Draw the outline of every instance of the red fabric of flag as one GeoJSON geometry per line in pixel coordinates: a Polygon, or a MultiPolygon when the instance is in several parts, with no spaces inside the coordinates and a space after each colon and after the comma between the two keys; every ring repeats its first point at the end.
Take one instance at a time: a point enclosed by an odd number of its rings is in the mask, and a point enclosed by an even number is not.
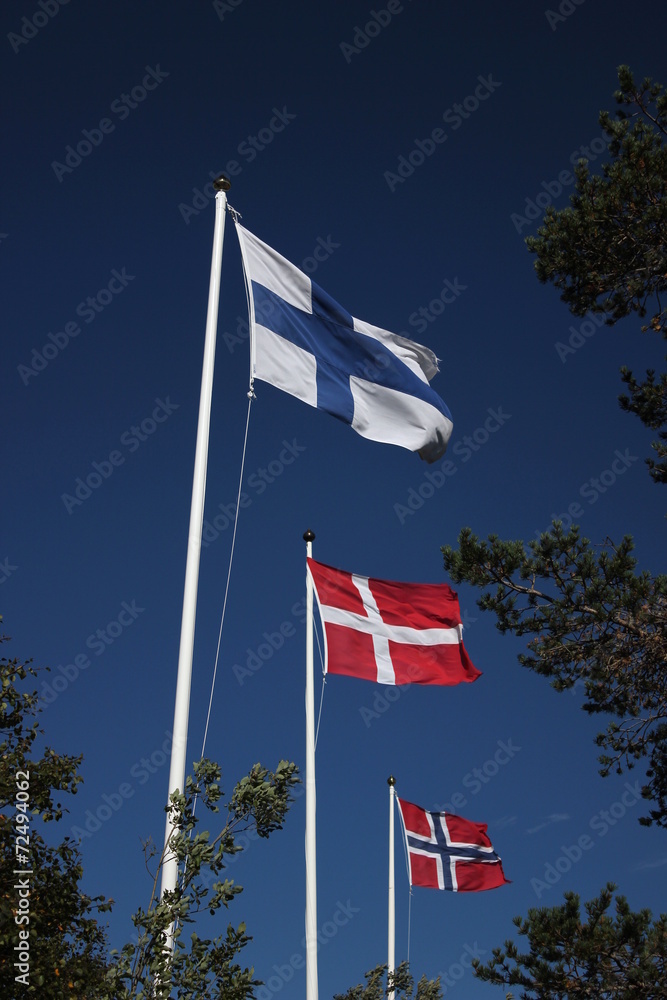
{"type": "Polygon", "coordinates": [[[463,644],[461,616],[456,593],[447,584],[419,584],[377,580],[337,569],[308,558],[308,567],[314,586],[325,635],[326,671],[387,684],[405,684],[410,683],[448,685],[475,681],[480,674],[470,660],[463,644]]]}

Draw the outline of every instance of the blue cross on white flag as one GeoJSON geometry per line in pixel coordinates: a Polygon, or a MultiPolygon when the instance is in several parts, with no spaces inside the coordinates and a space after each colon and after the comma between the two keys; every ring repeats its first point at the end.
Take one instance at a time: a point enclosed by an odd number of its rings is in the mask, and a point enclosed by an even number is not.
{"type": "Polygon", "coordinates": [[[426,347],[352,317],[303,272],[237,223],[249,296],[251,340],[251,376],[271,384],[351,425],[362,437],[415,450],[429,463],[438,460],[445,452],[452,430],[452,419],[448,408],[428,383],[438,371],[437,357],[426,347]]]}

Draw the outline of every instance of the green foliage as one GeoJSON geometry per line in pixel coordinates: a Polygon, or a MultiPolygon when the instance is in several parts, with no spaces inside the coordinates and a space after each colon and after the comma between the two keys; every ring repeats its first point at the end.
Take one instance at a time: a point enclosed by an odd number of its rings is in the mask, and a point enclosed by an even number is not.
{"type": "Polygon", "coordinates": [[[550,997],[569,1000],[657,1000],[664,997],[667,978],[667,914],[653,921],[650,910],[631,911],[624,896],[616,896],[613,915],[608,914],[616,887],[610,882],[597,898],[585,904],[586,920],[582,919],[579,896],[566,892],[564,904],[551,908],[529,909],[528,918],[514,918],[519,935],[527,938],[529,950],[522,953],[513,941],[506,941],[503,949],[494,949],[492,959],[485,964],[473,959],[474,974],[481,980],[496,985],[521,986],[521,1000],[545,1000],[550,997]]]}
{"type": "Polygon", "coordinates": [[[63,756],[48,747],[36,757],[38,693],[22,691],[20,686],[37,673],[28,665],[4,659],[0,662],[2,697],[0,704],[0,839],[0,997],[17,995],[15,952],[20,928],[29,931],[29,978],[20,984],[20,995],[37,995],[43,1000],[85,997],[89,1000],[155,1000],[174,996],[196,1000],[211,998],[242,1000],[254,996],[254,970],[238,964],[238,955],[250,940],[244,924],[228,925],[224,933],[212,939],[200,936],[202,920],[227,907],[243,888],[223,875],[229,859],[241,851],[236,836],[252,828],[264,839],[282,826],[299,779],[296,764],[281,760],[273,772],[258,764],[237,784],[225,806],[219,765],[204,759],[196,764],[183,792],[171,796],[172,837],[160,855],[150,842],[144,845],[148,863],[155,861],[152,895],[146,909],[140,909],[132,918],[136,931],[135,941],[110,954],[106,930],[97,917],[111,908],[112,901],[86,895],[78,888],[84,873],[78,847],[69,837],[54,846],[43,837],[41,826],[63,818],[63,795],[75,794],[82,779],[78,771],[82,758],[63,756]],[[179,859],[180,877],[177,888],[159,900],[157,889],[166,850],[179,859]],[[29,909],[21,910],[14,871],[18,867],[29,867],[29,909]],[[198,830],[197,803],[214,818],[218,834],[198,830]],[[28,805],[17,807],[17,775],[27,775],[20,787],[28,805]],[[170,928],[173,932],[173,953],[166,949],[170,928]],[[28,850],[24,855],[24,843],[17,836],[27,836],[28,850]],[[16,923],[26,911],[30,922],[16,923]],[[224,824],[216,818],[225,810],[224,824]]]}
{"type": "MultiPolygon", "coordinates": [[[[599,121],[608,138],[611,161],[602,167],[602,175],[589,174],[587,161],[581,160],[576,168],[576,194],[571,197],[571,206],[559,211],[549,207],[537,236],[526,239],[528,248],[537,255],[535,266],[540,281],[553,283],[561,292],[561,298],[575,315],[582,316],[589,312],[605,314],[610,325],[633,313],[643,318],[651,310],[649,322],[642,327],[667,335],[664,298],[667,287],[667,96],[663,87],[647,78],[638,86],[627,65],[618,69],[619,89],[614,96],[619,107],[616,120],[607,112],[602,112],[599,121]]],[[[619,398],[622,408],[639,416],[645,425],[660,432],[653,446],[658,458],[647,461],[654,481],[667,483],[667,373],[657,377],[651,369],[641,382],[627,368],[621,368],[621,376],[630,393],[619,398]]]]}
{"type": "Polygon", "coordinates": [[[459,534],[459,551],[447,546],[442,549],[446,571],[454,582],[465,581],[482,590],[478,606],[495,614],[500,632],[531,636],[527,653],[519,656],[520,663],[550,679],[553,687],[560,692],[582,684],[586,697],[583,709],[590,713],[607,713],[615,719],[595,741],[606,751],[600,758],[602,775],[632,767],[639,758],[648,758],[647,782],[641,793],[657,805],[642,822],[667,826],[667,577],[635,572],[632,541],[626,537],[617,547],[608,541],[597,548],[580,535],[578,526],[566,531],[555,521],[551,530],[526,546],[520,541],[504,541],[493,535],[481,542],[467,527],[459,534]]]}
{"type": "MultiPolygon", "coordinates": [[[[237,835],[254,827],[262,838],[281,828],[293,797],[293,790],[299,779],[295,763],[280,761],[274,773],[256,763],[248,775],[237,784],[229,800],[224,826],[214,838],[206,831],[196,832],[199,821],[194,807],[198,802],[214,814],[221,812],[220,766],[208,760],[202,760],[194,766],[194,775],[187,778],[185,793],[171,795],[173,832],[168,847],[181,863],[181,876],[177,887],[157,901],[157,886],[166,850],[160,855],[154,875],[153,896],[147,910],[139,910],[132,919],[138,933],[138,942],[125,944],[107,974],[108,995],[115,1000],[167,998],[176,990],[176,996],[196,1000],[223,997],[227,1000],[243,1000],[254,995],[253,988],[258,984],[252,968],[242,968],[235,958],[250,940],[244,923],[227,926],[225,933],[212,939],[200,938],[195,930],[185,939],[184,925],[193,924],[200,914],[214,916],[221,907],[226,908],[243,889],[231,880],[221,877],[228,858],[241,851],[235,840],[237,835]],[[167,949],[167,933],[175,922],[173,955],[167,949]]],[[[148,844],[147,852],[149,859],[158,853],[148,844]]]]}
{"type": "MultiPolygon", "coordinates": [[[[586,697],[584,711],[611,715],[612,721],[597,738],[603,775],[631,768],[644,757],[648,765],[642,795],[656,806],[639,822],[667,826],[667,577],[636,573],[630,537],[593,547],[576,526],[566,533],[556,521],[551,530],[526,546],[520,541],[503,541],[493,534],[483,543],[466,527],[459,536],[459,552],[448,546],[443,549],[445,570],[455,582],[465,581],[483,591],[478,606],[495,614],[500,632],[531,637],[520,663],[550,679],[559,692],[582,684],[586,697]]],[[[638,86],[627,66],[618,68],[617,118],[604,111],[599,120],[609,140],[610,159],[599,175],[590,174],[585,160],[576,167],[576,192],[569,207],[559,211],[550,206],[537,236],[526,240],[536,258],[535,269],[540,281],[553,283],[574,315],[605,314],[609,326],[632,313],[644,318],[651,307],[651,320],[643,327],[667,336],[664,299],[667,284],[667,94],[662,86],[646,79],[638,86]]],[[[647,461],[654,481],[667,482],[667,375],[648,371],[643,382],[621,369],[629,395],[621,397],[621,408],[637,414],[646,426],[660,433],[653,446],[658,458],[647,461]]]]}
{"type": "Polygon", "coordinates": [[[83,872],[78,846],[69,837],[54,846],[47,840],[49,825],[63,816],[62,794],[75,794],[81,779],[78,769],[82,758],[61,755],[47,746],[38,756],[39,729],[36,717],[39,710],[37,692],[22,691],[18,687],[36,674],[29,664],[4,658],[0,660],[1,699],[0,704],[0,951],[0,996],[32,995],[49,1000],[78,996],[97,998],[107,996],[102,986],[107,964],[106,935],[96,916],[111,909],[111,902],[100,896],[92,898],[78,888],[83,872]],[[16,966],[20,930],[27,933],[30,972],[29,981],[16,982],[15,977],[23,973],[23,962],[16,966]],[[22,908],[17,886],[29,893],[22,908]]]}
{"type": "Polygon", "coordinates": [[[396,1000],[442,1000],[442,991],[439,980],[428,980],[423,976],[417,985],[416,994],[414,990],[414,981],[409,971],[409,966],[407,962],[402,962],[389,977],[385,985],[387,965],[379,965],[365,974],[365,985],[359,985],[349,989],[345,994],[336,994],[333,1000],[382,1000],[393,990],[396,1000]]]}

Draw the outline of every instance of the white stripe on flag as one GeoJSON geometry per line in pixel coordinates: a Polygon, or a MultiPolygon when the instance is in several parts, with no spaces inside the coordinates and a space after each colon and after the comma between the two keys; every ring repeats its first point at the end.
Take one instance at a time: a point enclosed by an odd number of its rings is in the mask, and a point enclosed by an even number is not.
{"type": "Polygon", "coordinates": [[[438,361],[435,355],[430,349],[411,340],[353,317],[354,330],[383,343],[413,371],[423,382],[427,383],[439,372],[438,361]]]}
{"type": "Polygon", "coordinates": [[[256,322],[255,329],[256,356],[253,373],[255,377],[290,393],[313,407],[317,407],[317,361],[313,354],[286,340],[274,332],[256,322]]]}
{"type": "Polygon", "coordinates": [[[368,630],[373,636],[374,653],[377,665],[377,682],[394,685],[396,683],[394,669],[389,650],[389,642],[383,622],[375,599],[370,590],[368,578],[362,577],[352,574],[351,581],[357,587],[365,607],[369,614],[368,620],[377,627],[368,630]]]}
{"type": "MultiPolygon", "coordinates": [[[[448,861],[453,891],[458,891],[458,883],[456,873],[456,862],[453,856],[448,861]]],[[[446,821],[446,816],[441,813],[438,819],[445,837],[447,843],[451,845],[452,841],[446,821]]],[[[438,875],[439,883],[442,876],[443,883],[438,886],[444,890],[444,873],[441,865],[438,870],[438,875]]],[[[431,816],[429,816],[429,821],[431,820],[431,816]]]]}
{"type": "Polygon", "coordinates": [[[253,281],[257,282],[293,306],[312,315],[312,287],[310,279],[294,265],[243,227],[237,226],[243,237],[241,241],[242,252],[246,260],[246,271],[253,281]]]}
{"type": "Polygon", "coordinates": [[[452,424],[442,413],[429,403],[407,393],[351,375],[349,382],[354,402],[354,412],[351,426],[360,435],[374,441],[402,446],[414,451],[421,449],[428,428],[433,428],[444,444],[451,434],[452,424]]]}
{"type": "Polygon", "coordinates": [[[401,625],[389,625],[379,617],[367,616],[328,605],[320,605],[320,612],[323,621],[332,624],[347,627],[374,635],[380,634],[385,636],[392,641],[406,644],[431,646],[449,644],[458,644],[460,640],[459,626],[446,629],[418,629],[401,625]]]}

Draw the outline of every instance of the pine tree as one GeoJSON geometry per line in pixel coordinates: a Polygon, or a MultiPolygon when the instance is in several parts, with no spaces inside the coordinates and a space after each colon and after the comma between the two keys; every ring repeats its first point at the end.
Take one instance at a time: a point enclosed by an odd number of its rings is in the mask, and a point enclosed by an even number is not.
{"type": "Polygon", "coordinates": [[[493,535],[481,542],[468,527],[460,531],[458,552],[448,545],[442,549],[446,571],[454,582],[465,581],[484,591],[477,603],[481,609],[494,612],[500,632],[532,636],[528,644],[529,653],[519,655],[519,663],[550,679],[555,690],[562,692],[580,684],[587,698],[581,707],[590,714],[608,714],[614,719],[595,740],[604,751],[600,758],[602,775],[632,767],[638,759],[648,758],[647,780],[641,794],[657,806],[641,822],[667,826],[667,577],[635,572],[636,565],[629,536],[616,546],[609,541],[598,548],[581,536],[577,525],[567,531],[556,521],[551,530],[526,545],[520,540],[504,541],[493,535]]]}
{"type": "Polygon", "coordinates": [[[523,953],[513,941],[506,941],[503,949],[494,949],[492,959],[485,965],[475,958],[472,965],[478,979],[496,985],[521,986],[520,1000],[653,1000],[665,998],[667,987],[667,914],[654,921],[649,910],[631,911],[624,896],[613,897],[615,885],[610,882],[597,898],[585,904],[586,920],[582,919],[579,895],[568,891],[562,906],[530,909],[527,918],[516,917],[514,921],[520,936],[527,938],[528,950],[523,953]],[[614,915],[608,914],[613,900],[614,915]]]}
{"type": "MultiPolygon", "coordinates": [[[[529,250],[537,255],[535,266],[539,281],[553,283],[574,315],[582,316],[589,312],[603,314],[610,326],[632,313],[649,321],[641,327],[666,337],[667,241],[667,91],[647,77],[639,86],[627,65],[618,68],[619,87],[614,96],[619,107],[616,120],[605,110],[598,119],[608,138],[610,162],[602,166],[602,174],[591,174],[584,159],[576,167],[576,192],[569,207],[559,211],[549,206],[537,235],[526,240],[529,250]]],[[[629,369],[623,368],[620,374],[630,393],[620,396],[622,409],[636,414],[647,427],[660,432],[653,446],[658,458],[647,460],[655,482],[667,482],[667,374],[649,370],[642,382],[629,369]]]]}
{"type": "MultiPolygon", "coordinates": [[[[456,582],[466,582],[482,590],[479,607],[494,612],[500,632],[529,637],[528,652],[518,658],[523,665],[549,678],[558,692],[581,685],[585,693],[584,711],[611,715],[612,721],[597,738],[603,775],[633,767],[641,758],[647,761],[646,781],[641,794],[655,806],[639,822],[667,825],[667,576],[636,572],[632,538],[592,545],[574,525],[568,532],[556,521],[551,530],[526,545],[521,541],[503,541],[493,534],[481,542],[468,527],[459,534],[459,549],[443,547],[445,571],[456,582]]],[[[526,239],[529,249],[537,255],[536,269],[539,280],[555,284],[573,314],[603,313],[610,325],[632,314],[651,318],[643,328],[667,336],[664,297],[667,287],[667,97],[663,87],[646,78],[638,87],[628,67],[619,67],[618,111],[616,121],[605,111],[599,120],[609,139],[610,162],[603,166],[601,175],[590,174],[586,160],[576,167],[577,187],[571,206],[560,211],[550,208],[536,237],[526,239]]],[[[655,482],[667,482],[667,375],[648,371],[642,383],[626,368],[621,375],[630,392],[620,403],[660,435],[653,446],[658,458],[647,460],[655,482]]]]}

